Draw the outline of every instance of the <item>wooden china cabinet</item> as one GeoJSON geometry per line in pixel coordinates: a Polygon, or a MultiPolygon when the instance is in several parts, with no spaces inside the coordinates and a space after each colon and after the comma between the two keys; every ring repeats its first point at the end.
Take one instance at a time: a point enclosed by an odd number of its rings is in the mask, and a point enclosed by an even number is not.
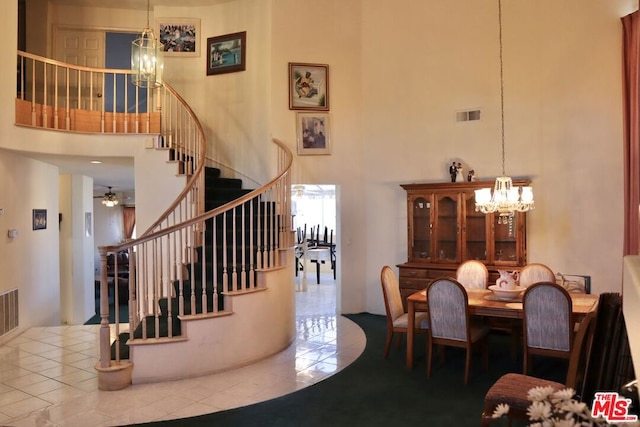
{"type": "MultiPolygon", "coordinates": [[[[433,278],[444,276],[455,277],[457,267],[463,261],[473,259],[482,261],[488,268],[490,273],[489,284],[495,283],[499,269],[518,270],[526,264],[526,214],[519,212],[510,217],[502,217],[504,223],[499,223],[499,214],[485,214],[475,211],[475,189],[494,187],[494,181],[474,181],[476,182],[407,184],[401,186],[407,193],[408,243],[408,262],[398,265],[400,289],[406,311],[406,297],[417,290],[424,289],[433,278]]],[[[513,181],[513,186],[522,186],[529,185],[530,181],[522,179],[513,181]]]]}

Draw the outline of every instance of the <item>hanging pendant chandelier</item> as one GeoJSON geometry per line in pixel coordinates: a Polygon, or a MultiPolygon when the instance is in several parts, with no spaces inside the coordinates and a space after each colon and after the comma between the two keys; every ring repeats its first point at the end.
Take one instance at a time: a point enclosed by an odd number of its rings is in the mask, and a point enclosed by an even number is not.
{"type": "Polygon", "coordinates": [[[108,207],[113,207],[119,204],[119,202],[116,196],[116,194],[111,191],[112,187],[108,187],[109,191],[105,194],[101,202],[104,205],[108,207]]]}
{"type": "Polygon", "coordinates": [[[499,213],[498,223],[507,223],[509,217],[513,216],[514,212],[525,212],[534,208],[534,201],[532,188],[529,186],[520,187],[514,186],[511,177],[506,176],[505,169],[504,102],[503,58],[502,21],[502,13],[501,0],[498,0],[499,42],[500,74],[500,94],[501,116],[501,138],[502,160],[502,176],[496,178],[495,184],[492,192],[491,188],[483,188],[475,191],[475,210],[484,213],[499,213]]]}
{"type": "Polygon", "coordinates": [[[162,85],[163,62],[162,53],[162,45],[157,39],[149,24],[149,17],[150,9],[149,0],[147,0],[147,22],[146,26],[143,30],[140,37],[132,42],[131,55],[132,83],[137,86],[143,88],[155,88],[162,85]]]}

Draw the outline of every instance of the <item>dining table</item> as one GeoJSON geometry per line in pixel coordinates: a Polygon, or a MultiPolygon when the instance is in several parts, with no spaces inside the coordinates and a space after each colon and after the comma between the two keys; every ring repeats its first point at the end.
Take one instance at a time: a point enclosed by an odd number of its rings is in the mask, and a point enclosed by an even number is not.
{"type": "MultiPolygon", "coordinates": [[[[515,298],[503,298],[496,296],[490,289],[466,289],[468,297],[468,306],[470,315],[512,319],[523,319],[523,307],[521,297],[515,298]]],[[[570,293],[572,300],[572,305],[574,321],[578,322],[593,309],[599,299],[598,295],[579,293],[570,293]]],[[[426,289],[415,292],[407,297],[408,319],[414,319],[416,311],[427,311],[426,289]]],[[[408,320],[407,329],[407,344],[406,365],[410,370],[413,366],[415,328],[415,321],[408,320]]]]}

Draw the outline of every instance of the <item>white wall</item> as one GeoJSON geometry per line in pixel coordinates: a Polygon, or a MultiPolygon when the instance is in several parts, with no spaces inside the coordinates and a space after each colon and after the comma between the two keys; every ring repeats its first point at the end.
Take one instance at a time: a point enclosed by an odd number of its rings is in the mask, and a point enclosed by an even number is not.
{"type": "Polygon", "coordinates": [[[58,325],[60,321],[60,291],[58,247],[59,243],[58,220],[58,168],[30,159],[0,148],[0,208],[4,211],[0,218],[0,293],[16,288],[19,288],[19,318],[20,330],[25,330],[32,326],[47,325],[58,325]],[[32,209],[47,209],[47,228],[42,230],[32,230],[32,209]],[[20,234],[11,240],[7,235],[8,229],[15,229],[20,234]]]}
{"type": "MultiPolygon", "coordinates": [[[[367,245],[365,233],[374,229],[369,220],[371,201],[364,192],[363,181],[363,169],[371,167],[378,169],[383,165],[367,165],[362,160],[369,143],[364,137],[362,125],[363,110],[362,97],[364,71],[362,67],[361,1],[324,1],[320,7],[316,2],[305,0],[276,0],[272,4],[271,43],[271,82],[272,134],[288,144],[292,152],[296,153],[296,111],[288,110],[288,62],[329,64],[329,95],[332,145],[333,151],[330,156],[295,156],[292,182],[310,184],[336,184],[338,188],[336,197],[338,214],[336,231],[339,236],[340,258],[340,275],[337,284],[339,290],[338,306],[344,312],[356,312],[370,309],[366,304],[367,270],[366,272],[367,245]],[[311,19],[300,19],[300,10],[312,10],[311,19]]],[[[387,223],[374,225],[380,228],[390,227],[387,223]]],[[[372,285],[380,289],[378,268],[378,283],[372,285]]],[[[364,8],[369,3],[362,2],[364,8]]]]}
{"type": "Polygon", "coordinates": [[[135,160],[136,219],[136,227],[137,235],[141,236],[160,215],[164,212],[180,193],[184,189],[187,179],[184,175],[178,175],[178,163],[169,161],[169,151],[150,149],[140,146],[136,153],[135,160]]]}
{"type": "Polygon", "coordinates": [[[236,0],[208,6],[196,7],[154,7],[154,17],[195,17],[201,19],[200,56],[195,58],[165,57],[164,79],[179,92],[203,123],[209,148],[208,155],[242,172],[263,183],[272,178],[275,172],[275,156],[271,162],[266,160],[275,153],[270,131],[271,61],[270,30],[271,0],[236,0]],[[206,76],[206,48],[207,38],[245,31],[247,35],[246,58],[246,71],[206,76]]]}
{"type": "MultiPolygon", "coordinates": [[[[94,241],[93,206],[93,178],[79,175],[61,174],[59,178],[59,204],[62,220],[59,225],[60,239],[60,280],[61,320],[62,324],[82,324],[95,314],[94,255],[95,245],[94,241]],[[90,214],[90,228],[87,228],[87,214],[90,214]]],[[[58,219],[56,214],[56,226],[58,226],[58,219]]]]}
{"type": "MultiPolygon", "coordinates": [[[[35,325],[58,325],[60,320],[59,258],[58,251],[59,238],[57,221],[58,205],[58,168],[26,158],[13,152],[0,148],[0,208],[4,211],[0,218],[0,293],[14,288],[19,288],[19,315],[20,331],[35,325]],[[48,223],[46,230],[32,230],[32,209],[47,209],[48,223]],[[20,235],[13,239],[8,238],[7,233],[8,229],[17,229],[20,235]]],[[[10,61],[4,61],[0,66],[0,74],[12,77],[0,79],[0,146],[5,146],[9,143],[16,143],[14,136],[6,132],[13,129],[15,89],[15,65],[10,61]]],[[[12,46],[17,46],[17,2],[8,2],[4,7],[0,22],[6,33],[6,42],[12,46]]]]}

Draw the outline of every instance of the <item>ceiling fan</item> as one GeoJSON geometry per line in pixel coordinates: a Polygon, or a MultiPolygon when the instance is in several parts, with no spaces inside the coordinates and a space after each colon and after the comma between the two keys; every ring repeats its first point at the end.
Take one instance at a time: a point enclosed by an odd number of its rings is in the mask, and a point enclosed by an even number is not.
{"type": "Polygon", "coordinates": [[[105,196],[94,196],[94,198],[101,198],[102,200],[102,204],[108,207],[113,207],[119,204],[119,200],[114,192],[112,192],[112,188],[110,185],[107,192],[103,195],[105,196]]]}

